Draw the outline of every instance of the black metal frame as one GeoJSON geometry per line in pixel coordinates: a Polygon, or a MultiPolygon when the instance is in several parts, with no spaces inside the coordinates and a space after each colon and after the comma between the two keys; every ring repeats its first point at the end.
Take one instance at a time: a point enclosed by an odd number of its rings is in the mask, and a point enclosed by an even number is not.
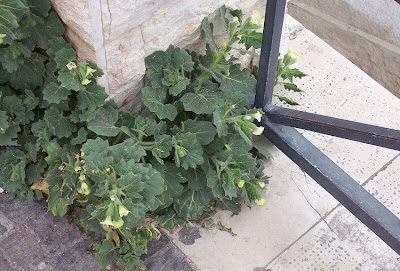
{"type": "Polygon", "coordinates": [[[395,251],[400,255],[400,220],[338,166],[303,136],[293,127],[299,128],[396,150],[400,150],[400,131],[366,124],[288,109],[272,105],[273,90],[275,81],[276,69],[286,4],[286,0],[268,0],[265,15],[265,21],[260,60],[256,94],[254,107],[263,109],[265,113],[260,124],[265,128],[263,134],[267,138],[334,197],[345,207],[395,251]]]}

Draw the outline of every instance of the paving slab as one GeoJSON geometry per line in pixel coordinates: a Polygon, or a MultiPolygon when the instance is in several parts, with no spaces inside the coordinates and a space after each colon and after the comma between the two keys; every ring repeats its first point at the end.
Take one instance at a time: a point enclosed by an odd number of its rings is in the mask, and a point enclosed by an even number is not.
{"type": "MultiPolygon", "coordinates": [[[[233,271],[266,270],[282,253],[295,246],[305,238],[309,238],[311,245],[322,238],[322,233],[330,234],[329,241],[317,243],[318,249],[311,260],[311,253],[297,251],[293,254],[285,253],[289,258],[310,259],[310,264],[299,270],[319,270],[329,270],[337,265],[342,270],[391,270],[394,256],[390,249],[351,215],[330,195],[279,150],[271,146],[272,160],[266,161],[266,174],[271,176],[271,191],[267,196],[267,204],[263,206],[253,206],[251,210],[244,208],[239,215],[232,217],[229,212],[219,211],[213,218],[216,223],[220,221],[237,235],[233,237],[228,233],[213,229],[199,229],[201,237],[195,240],[194,244],[186,245],[179,240],[179,231],[175,232],[171,236],[180,249],[202,270],[212,271],[227,270],[233,271]],[[346,250],[331,257],[326,255],[332,252],[328,246],[346,250]],[[373,260],[380,264],[372,265],[373,260]]],[[[398,99],[328,45],[288,16],[285,28],[292,32],[288,34],[288,46],[303,55],[305,59],[297,65],[310,76],[297,81],[305,93],[286,94],[300,103],[295,109],[392,128],[400,129],[400,100],[398,99]]],[[[370,180],[389,165],[399,152],[352,141],[300,130],[308,139],[361,184],[374,183],[370,180]]],[[[297,270],[296,265],[282,265],[282,270],[297,270]]],[[[399,173],[391,178],[395,181],[400,178],[399,173]]],[[[284,105],[275,100],[275,104],[284,105]]]]}

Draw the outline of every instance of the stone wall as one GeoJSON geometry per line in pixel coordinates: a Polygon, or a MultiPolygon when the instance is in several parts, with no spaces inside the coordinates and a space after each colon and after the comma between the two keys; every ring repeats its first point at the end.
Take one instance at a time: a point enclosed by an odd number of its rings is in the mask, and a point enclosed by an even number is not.
{"type": "Polygon", "coordinates": [[[139,96],[145,72],[144,58],[156,50],[164,50],[171,44],[196,50],[202,42],[200,26],[203,17],[211,15],[216,20],[217,10],[223,4],[231,8],[242,8],[246,14],[251,14],[252,9],[259,9],[263,14],[266,1],[258,0],[141,0],[52,0],[53,6],[67,27],[66,37],[73,45],[81,59],[86,59],[96,62],[104,71],[104,75],[98,82],[105,87],[110,96],[122,107],[129,110],[136,110],[141,106],[139,96]]]}
{"type": "Polygon", "coordinates": [[[364,0],[335,0],[331,1],[321,0],[291,0],[288,5],[289,13],[307,28],[316,34],[390,91],[400,98],[400,5],[394,0],[366,1],[364,0]]]}

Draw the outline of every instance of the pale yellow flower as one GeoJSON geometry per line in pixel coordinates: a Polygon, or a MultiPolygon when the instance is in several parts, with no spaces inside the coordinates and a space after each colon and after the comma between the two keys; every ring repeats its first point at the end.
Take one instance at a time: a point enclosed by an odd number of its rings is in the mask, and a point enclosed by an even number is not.
{"type": "Polygon", "coordinates": [[[83,182],[82,181],[81,186],[78,190],[78,193],[84,195],[89,195],[91,193],[91,189],[89,187],[86,183],[87,182],[83,182]]]}
{"type": "Polygon", "coordinates": [[[254,118],[259,122],[261,121],[262,114],[259,112],[257,112],[251,116],[254,118]]]}
{"type": "Polygon", "coordinates": [[[245,120],[250,120],[251,118],[251,116],[247,115],[246,115],[242,118],[245,120]]]}
{"type": "Polygon", "coordinates": [[[92,82],[90,81],[92,80],[90,80],[86,78],[80,83],[83,85],[87,85],[92,82]]]}
{"type": "Polygon", "coordinates": [[[250,23],[254,25],[258,25],[259,27],[263,27],[264,25],[264,20],[261,15],[259,11],[258,10],[254,10],[251,16],[251,18],[250,23]]]}
{"type": "Polygon", "coordinates": [[[265,183],[263,182],[258,182],[258,185],[262,188],[266,187],[265,186],[265,183]]]}
{"type": "Polygon", "coordinates": [[[113,226],[113,222],[112,221],[111,216],[107,216],[105,220],[100,222],[101,225],[113,226]]]}
{"type": "Polygon", "coordinates": [[[72,61],[70,62],[65,66],[69,69],[68,70],[76,69],[77,67],[77,65],[73,62],[72,61]]]}
{"type": "Polygon", "coordinates": [[[239,24],[239,20],[238,17],[234,16],[236,17],[233,17],[232,22],[236,24],[239,24]]]}
{"type": "Polygon", "coordinates": [[[92,69],[91,67],[87,67],[86,72],[86,76],[90,76],[89,75],[91,76],[95,71],[96,73],[96,69],[92,69]]]}
{"type": "Polygon", "coordinates": [[[262,199],[257,199],[256,198],[255,203],[260,206],[264,205],[267,201],[265,198],[260,198],[262,199]]]}
{"type": "Polygon", "coordinates": [[[119,211],[119,215],[122,217],[127,216],[129,214],[129,210],[124,207],[123,205],[119,205],[118,207],[119,211]]]}
{"type": "Polygon", "coordinates": [[[253,134],[259,136],[257,135],[261,135],[264,130],[264,127],[257,127],[253,132],[253,134]]]}
{"type": "Polygon", "coordinates": [[[113,227],[117,229],[123,226],[124,225],[124,221],[121,219],[117,220],[119,221],[113,221],[112,223],[113,227]]]}
{"type": "Polygon", "coordinates": [[[245,182],[244,180],[240,180],[238,184],[236,185],[240,188],[242,188],[244,186],[245,182]]]}
{"type": "Polygon", "coordinates": [[[289,48],[287,53],[288,53],[289,56],[297,61],[303,60],[303,56],[300,53],[296,52],[289,48]]]}
{"type": "Polygon", "coordinates": [[[0,44],[4,43],[3,42],[3,40],[6,36],[6,34],[0,34],[0,44]]]}

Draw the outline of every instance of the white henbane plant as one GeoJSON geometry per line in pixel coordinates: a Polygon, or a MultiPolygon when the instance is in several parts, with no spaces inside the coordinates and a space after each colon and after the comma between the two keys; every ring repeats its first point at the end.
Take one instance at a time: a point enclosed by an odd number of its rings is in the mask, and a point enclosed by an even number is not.
{"type": "MultiPolygon", "coordinates": [[[[0,153],[0,186],[6,190],[8,196],[15,200],[31,200],[46,197],[49,209],[56,215],[64,215],[69,211],[73,213],[76,223],[90,233],[98,233],[103,239],[93,244],[92,250],[98,263],[104,267],[110,265],[113,258],[118,255],[118,263],[133,271],[145,268],[139,257],[147,252],[147,241],[160,237],[159,227],[171,229],[188,221],[198,222],[208,218],[218,208],[229,209],[236,215],[241,209],[241,200],[249,206],[253,200],[258,204],[264,204],[263,190],[267,189],[268,177],[264,176],[261,159],[257,159],[251,138],[264,132],[252,122],[261,121],[262,113],[259,109],[246,109],[249,99],[255,92],[257,68],[241,69],[231,51],[258,56],[253,51],[261,46],[263,20],[257,12],[244,21],[241,10],[228,11],[224,6],[220,8],[221,21],[227,32],[226,40],[218,46],[213,37],[213,26],[206,17],[201,24],[207,41],[206,54],[201,55],[171,46],[165,51],[157,51],[146,58],[148,86],[142,89],[143,102],[148,109],[135,115],[122,111],[118,112],[116,104],[112,101],[105,101],[107,95],[95,79],[103,74],[94,63],[78,61],[74,50],[62,37],[64,29],[56,13],[50,9],[50,1],[18,0],[0,0],[0,146],[7,146],[17,140],[17,147],[0,153]]],[[[301,90],[292,83],[294,77],[305,76],[299,70],[290,68],[298,56],[291,52],[280,59],[276,83],[295,91],[301,90]]]]}

